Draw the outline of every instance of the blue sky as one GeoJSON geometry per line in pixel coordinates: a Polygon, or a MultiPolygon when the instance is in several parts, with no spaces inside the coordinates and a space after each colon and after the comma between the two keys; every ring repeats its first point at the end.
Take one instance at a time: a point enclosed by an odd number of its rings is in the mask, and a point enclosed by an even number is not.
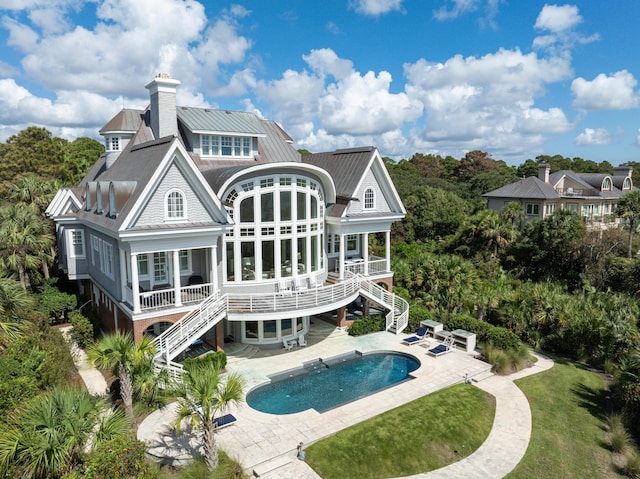
{"type": "Polygon", "coordinates": [[[0,0],[0,142],[30,125],[40,125],[65,138],[91,136],[123,107],[143,108],[149,103],[145,84],[161,71],[179,80],[178,104],[249,111],[279,122],[296,141],[295,146],[317,152],[373,143],[385,157],[408,158],[416,152],[460,156],[476,148],[515,165],[545,153],[616,163],[640,160],[640,91],[637,84],[640,7],[638,0],[586,0],[569,3],[548,3],[531,0],[252,0],[238,2],[177,0],[0,0]]]}

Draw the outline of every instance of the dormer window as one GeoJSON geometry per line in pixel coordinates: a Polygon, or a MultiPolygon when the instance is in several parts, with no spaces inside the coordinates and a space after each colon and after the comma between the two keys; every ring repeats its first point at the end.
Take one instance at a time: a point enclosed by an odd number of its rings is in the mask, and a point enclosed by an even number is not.
{"type": "Polygon", "coordinates": [[[106,150],[109,151],[120,151],[121,148],[120,143],[120,138],[121,137],[117,136],[106,137],[106,150]]]}
{"type": "Polygon", "coordinates": [[[202,156],[218,156],[240,158],[251,158],[251,147],[252,137],[232,136],[210,135],[201,135],[201,152],[202,156]]]}
{"type": "Polygon", "coordinates": [[[611,178],[607,177],[603,180],[602,187],[602,191],[611,191],[612,189],[612,183],[611,178]]]}
{"type": "Polygon", "coordinates": [[[374,209],[375,207],[375,194],[373,189],[368,187],[365,191],[364,196],[364,209],[369,210],[374,209]]]}
{"type": "Polygon", "coordinates": [[[624,180],[623,186],[623,190],[630,190],[631,188],[631,179],[628,177],[627,176],[624,180]]]}
{"type": "Polygon", "coordinates": [[[165,205],[166,203],[166,209],[165,216],[167,220],[179,220],[186,219],[186,201],[183,192],[179,190],[171,190],[167,195],[165,205]]]}

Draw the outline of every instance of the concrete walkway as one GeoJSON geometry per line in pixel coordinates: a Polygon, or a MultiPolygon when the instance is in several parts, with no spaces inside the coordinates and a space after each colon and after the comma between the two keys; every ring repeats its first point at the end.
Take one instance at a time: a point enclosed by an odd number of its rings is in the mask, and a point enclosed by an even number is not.
{"type": "MultiPolygon", "coordinates": [[[[321,414],[313,410],[279,416],[258,412],[245,405],[231,411],[238,419],[235,425],[219,431],[217,438],[219,445],[240,463],[250,475],[273,479],[321,479],[304,461],[296,460],[296,447],[299,442],[308,445],[352,425],[436,391],[474,377],[479,379],[489,376],[490,365],[476,359],[474,355],[457,350],[436,359],[426,354],[427,343],[410,347],[401,344],[402,337],[382,332],[355,338],[321,321],[316,321],[308,338],[309,346],[291,351],[230,351],[228,370],[242,374],[247,382],[247,391],[267,381],[270,374],[297,367],[310,360],[329,357],[355,350],[362,352],[386,350],[407,352],[416,356],[421,361],[421,367],[413,373],[414,379],[387,389],[376,394],[321,414]]],[[[513,380],[551,367],[554,363],[541,356],[535,366],[510,376],[491,376],[475,384],[496,397],[496,414],[491,432],[484,444],[471,455],[454,464],[438,470],[411,476],[415,478],[447,477],[485,478],[501,478],[511,471],[519,462],[526,451],[531,431],[531,415],[526,396],[514,385],[513,380]]],[[[175,413],[174,404],[153,413],[145,419],[138,429],[138,438],[147,443],[149,453],[162,460],[179,464],[190,459],[202,445],[197,436],[186,431],[177,438],[172,429],[175,413]]]]}
{"type": "Polygon", "coordinates": [[[102,396],[108,394],[108,386],[106,381],[101,372],[91,365],[87,359],[87,356],[84,350],[78,347],[76,343],[71,339],[70,334],[71,326],[66,326],[59,329],[67,342],[68,342],[74,363],[79,374],[83,380],[89,393],[94,396],[102,396]]]}

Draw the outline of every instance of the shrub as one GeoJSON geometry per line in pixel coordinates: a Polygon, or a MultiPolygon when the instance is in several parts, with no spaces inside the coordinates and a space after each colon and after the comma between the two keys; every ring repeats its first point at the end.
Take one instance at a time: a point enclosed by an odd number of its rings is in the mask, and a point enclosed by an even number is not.
{"type": "Polygon", "coordinates": [[[421,306],[411,306],[409,313],[409,319],[407,328],[409,332],[413,332],[417,331],[420,326],[420,323],[425,320],[431,319],[432,316],[430,311],[426,308],[421,306]]]}
{"type": "Polygon", "coordinates": [[[214,351],[216,352],[211,352],[197,358],[188,358],[183,361],[183,366],[187,369],[201,365],[205,367],[209,367],[214,369],[217,371],[222,371],[226,367],[227,363],[227,354],[223,351],[214,351]]]}
{"type": "Polygon", "coordinates": [[[111,478],[118,479],[146,478],[150,479],[159,477],[159,468],[145,458],[146,448],[144,443],[133,438],[125,438],[121,437],[98,444],[94,452],[90,454],[86,463],[85,479],[111,478]]]}
{"type": "Polygon", "coordinates": [[[476,334],[478,343],[489,343],[500,349],[507,350],[514,349],[518,349],[522,343],[516,334],[504,327],[494,326],[487,322],[467,315],[453,315],[445,321],[445,327],[449,330],[462,329],[476,334]]]}
{"type": "Polygon", "coordinates": [[[367,334],[372,332],[383,331],[385,326],[385,316],[368,316],[354,321],[348,328],[348,334],[352,336],[357,336],[367,334]]]}
{"type": "Polygon", "coordinates": [[[60,291],[55,284],[55,280],[49,280],[45,285],[42,291],[36,295],[38,304],[37,309],[45,315],[49,320],[51,324],[59,324],[64,322],[66,314],[77,307],[77,300],[76,296],[60,291]]]}
{"type": "Polygon", "coordinates": [[[607,420],[609,428],[610,442],[612,451],[619,453],[625,452],[629,447],[631,443],[631,437],[627,430],[626,430],[622,416],[618,414],[613,414],[608,416],[607,420]]]}
{"type": "Polygon", "coordinates": [[[77,343],[79,347],[84,348],[94,341],[94,329],[89,319],[83,315],[80,311],[76,310],[69,313],[69,321],[73,327],[71,331],[71,338],[77,343]]]}
{"type": "Polygon", "coordinates": [[[484,343],[481,348],[483,355],[486,361],[492,365],[495,373],[501,375],[509,374],[522,369],[528,364],[529,358],[529,353],[528,349],[524,344],[520,344],[517,348],[509,349],[502,349],[490,343],[484,343]]]}
{"type": "Polygon", "coordinates": [[[640,455],[634,450],[628,450],[625,454],[625,464],[624,468],[627,475],[629,477],[636,479],[640,478],[640,455]]]}

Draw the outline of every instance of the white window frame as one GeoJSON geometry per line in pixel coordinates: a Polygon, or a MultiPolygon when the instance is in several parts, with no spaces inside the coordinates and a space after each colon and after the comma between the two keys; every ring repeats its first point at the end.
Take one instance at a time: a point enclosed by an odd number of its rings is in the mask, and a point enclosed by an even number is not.
{"type": "Polygon", "coordinates": [[[540,206],[538,203],[525,203],[525,214],[528,216],[539,216],[540,206]]]}
{"type": "Polygon", "coordinates": [[[364,195],[364,209],[367,210],[371,210],[375,209],[375,191],[370,187],[369,187],[365,190],[364,195]]]}
{"type": "Polygon", "coordinates": [[[110,136],[106,138],[106,150],[109,151],[121,151],[121,138],[118,136],[110,136]]]}
{"type": "Polygon", "coordinates": [[[252,158],[252,144],[253,138],[248,136],[226,135],[210,135],[200,134],[201,156],[207,157],[242,158],[252,158]]]}
{"type": "Polygon", "coordinates": [[[153,252],[153,284],[167,284],[169,281],[169,265],[168,256],[166,252],[162,251],[163,252],[153,252]]]}
{"type": "Polygon", "coordinates": [[[100,240],[100,269],[105,275],[111,279],[114,279],[113,258],[113,246],[109,243],[103,240],[100,240]]]}
{"type": "Polygon", "coordinates": [[[165,196],[164,207],[165,205],[165,221],[171,222],[184,221],[187,219],[187,201],[186,196],[183,191],[174,188],[168,191],[165,196]],[[172,200],[172,198],[181,199],[181,204],[179,205],[177,201],[172,200]],[[177,207],[181,207],[181,212],[177,207]]]}
{"type": "Polygon", "coordinates": [[[68,231],[68,242],[69,256],[75,258],[83,259],[86,258],[86,246],[84,238],[84,231],[79,229],[72,229],[68,231]],[[81,246],[81,250],[80,254],[76,253],[76,246],[81,246]]]}
{"type": "Polygon", "coordinates": [[[545,204],[545,216],[548,216],[553,214],[555,210],[555,204],[545,204]]]}
{"type": "Polygon", "coordinates": [[[179,263],[180,273],[192,273],[192,259],[191,250],[181,250],[178,252],[179,258],[179,263]]]}

